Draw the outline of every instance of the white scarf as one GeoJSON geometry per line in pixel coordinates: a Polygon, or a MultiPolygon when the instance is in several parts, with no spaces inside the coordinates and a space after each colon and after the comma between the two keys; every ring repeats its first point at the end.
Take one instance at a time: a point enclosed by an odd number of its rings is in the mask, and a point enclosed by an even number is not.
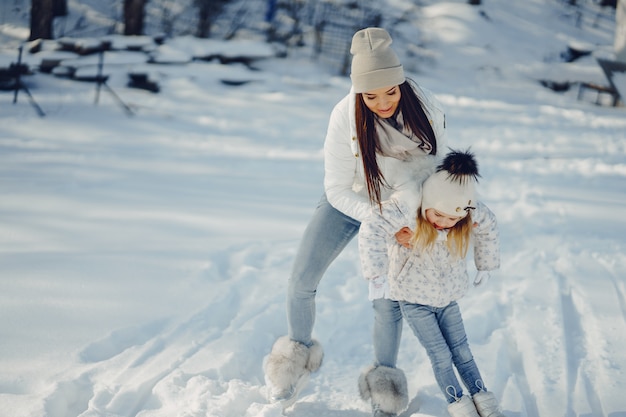
{"type": "Polygon", "coordinates": [[[432,145],[423,141],[412,133],[404,123],[402,113],[399,111],[395,118],[382,119],[376,116],[376,126],[380,149],[383,155],[405,161],[417,156],[429,155],[432,150],[432,145]]]}

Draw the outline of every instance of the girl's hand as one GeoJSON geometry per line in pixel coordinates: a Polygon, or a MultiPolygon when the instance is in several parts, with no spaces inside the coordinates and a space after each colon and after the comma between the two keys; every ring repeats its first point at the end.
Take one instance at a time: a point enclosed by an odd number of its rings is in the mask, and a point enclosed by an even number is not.
{"type": "Polygon", "coordinates": [[[412,238],[413,233],[411,229],[407,227],[404,227],[398,231],[395,235],[395,237],[398,243],[399,244],[409,249],[411,248],[410,242],[411,236],[412,238]]]}
{"type": "Polygon", "coordinates": [[[490,272],[488,271],[477,271],[477,273],[474,279],[473,285],[476,287],[483,285],[485,285],[488,281],[490,277],[490,272]]]}

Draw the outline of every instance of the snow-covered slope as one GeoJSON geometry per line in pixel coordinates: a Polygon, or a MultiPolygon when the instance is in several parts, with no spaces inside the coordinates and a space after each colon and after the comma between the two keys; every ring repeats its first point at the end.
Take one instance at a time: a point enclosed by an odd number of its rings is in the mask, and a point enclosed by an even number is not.
{"type": "MultiPolygon", "coordinates": [[[[108,86],[135,112],[130,117],[106,88],[94,105],[96,86],[37,72],[24,80],[46,116],[40,119],[22,91],[13,105],[13,92],[0,92],[0,413],[9,417],[155,417],[159,416],[280,417],[280,407],[266,402],[261,364],[273,341],[286,332],[285,287],[299,238],[323,188],[322,144],[331,107],[349,90],[349,80],[310,60],[307,51],[294,52],[287,58],[262,59],[254,71],[240,64],[224,65],[214,61],[167,65],[114,61],[123,54],[107,53],[108,86]],[[160,84],[159,94],[127,87],[128,73],[138,66],[149,71],[160,84]],[[241,86],[224,85],[223,79],[248,80],[241,86]]],[[[593,55],[565,64],[559,57],[572,42],[593,45],[594,54],[610,54],[613,33],[610,11],[586,7],[579,27],[575,10],[556,0],[487,0],[478,8],[461,1],[423,1],[419,46],[400,43],[409,75],[437,95],[447,109],[448,141],[453,148],[473,147],[482,168],[481,196],[498,216],[502,241],[502,267],[486,287],[472,291],[461,303],[470,343],[489,388],[497,394],[507,417],[625,416],[626,272],[626,119],[623,107],[596,106],[593,94],[578,100],[576,84],[562,94],[543,87],[539,80],[605,82],[593,55]]],[[[366,417],[370,407],[358,397],[356,382],[360,371],[372,361],[371,311],[354,241],[331,267],[319,288],[315,334],[325,348],[325,362],[288,415],[366,417]]],[[[398,363],[407,373],[412,405],[402,416],[445,416],[445,404],[423,349],[406,327],[398,363]]],[[[188,52],[204,44],[178,38],[167,43],[173,52],[188,52]]],[[[24,40],[28,30],[5,22],[0,31],[24,40]]],[[[14,43],[0,52],[4,63],[17,57],[14,43]]]]}

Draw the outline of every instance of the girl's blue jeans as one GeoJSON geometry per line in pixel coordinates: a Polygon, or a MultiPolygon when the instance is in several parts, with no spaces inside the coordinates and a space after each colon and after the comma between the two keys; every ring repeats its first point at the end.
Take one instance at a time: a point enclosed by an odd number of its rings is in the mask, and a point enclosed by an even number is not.
{"type": "MultiPolygon", "coordinates": [[[[308,346],[312,345],[312,334],[315,318],[315,298],[318,285],[328,267],[347,245],[357,234],[360,226],[360,222],[342,213],[329,204],[325,195],[323,195],[303,235],[288,284],[287,300],[288,334],[290,339],[308,346]]],[[[395,303],[397,313],[393,324],[379,318],[376,311],[374,330],[375,349],[381,350],[382,360],[380,364],[395,367],[397,356],[402,326],[402,317],[396,302],[388,300],[377,300],[382,304],[395,303]]],[[[381,314],[393,314],[393,309],[381,308],[381,314]]],[[[364,279],[363,286],[368,286],[364,279]]]]}
{"type": "Polygon", "coordinates": [[[404,318],[427,352],[438,384],[448,402],[451,403],[462,396],[462,389],[454,372],[453,365],[455,366],[461,379],[471,395],[486,389],[468,344],[461,313],[458,305],[455,301],[442,308],[404,302],[398,302],[404,318]]]}

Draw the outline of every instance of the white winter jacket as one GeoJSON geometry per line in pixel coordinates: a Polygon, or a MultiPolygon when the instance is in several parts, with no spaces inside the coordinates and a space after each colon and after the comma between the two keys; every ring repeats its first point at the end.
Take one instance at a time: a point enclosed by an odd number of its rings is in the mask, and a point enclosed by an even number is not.
{"type": "MultiPolygon", "coordinates": [[[[407,204],[389,201],[383,204],[382,214],[379,210],[372,210],[370,216],[361,225],[359,233],[359,250],[364,277],[369,280],[380,277],[386,277],[389,287],[389,299],[439,307],[445,307],[451,302],[462,298],[467,291],[469,284],[466,259],[451,255],[446,243],[447,231],[439,231],[440,235],[433,247],[425,251],[413,251],[398,244],[395,239],[395,233],[404,226],[416,229],[416,210],[408,208],[407,204]]],[[[482,203],[478,201],[476,209],[471,212],[472,221],[477,224],[473,229],[472,238],[475,265],[478,271],[490,271],[500,267],[499,234],[495,215],[482,203]]]]}
{"type": "MultiPolygon", "coordinates": [[[[331,205],[346,215],[362,222],[369,214],[372,206],[368,197],[362,160],[358,145],[355,120],[355,94],[352,89],[349,94],[336,104],[331,114],[324,146],[325,173],[324,186],[327,198],[331,205]]],[[[434,131],[437,142],[438,155],[428,155],[417,157],[410,161],[402,161],[395,158],[378,155],[377,160],[380,169],[390,188],[381,190],[381,201],[385,201],[393,195],[398,201],[415,198],[415,185],[420,184],[431,174],[444,151],[445,143],[445,116],[441,106],[432,93],[422,89],[416,89],[416,93],[424,105],[434,131]]],[[[418,203],[413,200],[412,205],[418,203]]]]}

